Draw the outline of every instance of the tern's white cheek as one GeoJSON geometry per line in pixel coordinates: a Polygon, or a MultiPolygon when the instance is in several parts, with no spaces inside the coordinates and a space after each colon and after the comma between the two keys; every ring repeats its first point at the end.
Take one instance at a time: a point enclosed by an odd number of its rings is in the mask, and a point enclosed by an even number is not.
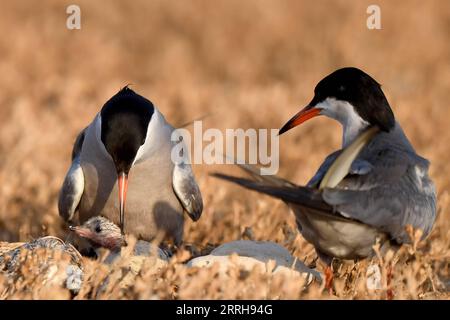
{"type": "Polygon", "coordinates": [[[338,121],[343,125],[350,120],[360,118],[358,119],[362,120],[356,112],[353,106],[349,103],[345,101],[338,100],[334,98],[328,98],[316,105],[317,108],[322,109],[321,114],[329,117],[338,121]]]}
{"type": "Polygon", "coordinates": [[[94,121],[94,125],[95,135],[96,142],[98,146],[98,148],[103,156],[111,160],[112,160],[112,157],[111,156],[106,149],[106,148],[102,140],[101,139],[101,133],[102,121],[100,113],[99,113],[94,121]]]}
{"type": "Polygon", "coordinates": [[[155,106],[154,112],[151,118],[147,128],[146,138],[144,144],[140,146],[138,150],[134,160],[133,165],[140,162],[144,160],[151,155],[152,152],[156,149],[156,145],[160,136],[159,132],[161,125],[161,115],[155,106]]]}

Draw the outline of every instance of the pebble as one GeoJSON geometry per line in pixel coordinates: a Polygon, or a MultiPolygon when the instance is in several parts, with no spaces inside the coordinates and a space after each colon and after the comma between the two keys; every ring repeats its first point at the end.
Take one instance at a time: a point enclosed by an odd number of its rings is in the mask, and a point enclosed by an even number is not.
{"type": "Polygon", "coordinates": [[[220,265],[220,271],[225,272],[230,268],[237,265],[242,269],[250,271],[256,266],[260,266],[265,272],[269,272],[273,274],[284,274],[290,276],[301,276],[306,279],[308,284],[314,279],[320,282],[322,278],[319,272],[308,267],[291,255],[287,249],[273,242],[263,241],[238,240],[224,244],[216,248],[208,255],[194,258],[187,263],[188,267],[209,267],[217,263],[220,265]],[[275,265],[272,269],[269,261],[274,261],[275,265]],[[233,254],[238,255],[230,259],[233,254]]]}

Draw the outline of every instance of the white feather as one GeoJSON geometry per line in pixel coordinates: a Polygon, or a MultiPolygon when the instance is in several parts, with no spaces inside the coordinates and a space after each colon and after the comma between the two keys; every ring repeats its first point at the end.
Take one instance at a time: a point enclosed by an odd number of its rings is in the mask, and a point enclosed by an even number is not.
{"type": "Polygon", "coordinates": [[[154,112],[148,125],[146,137],[145,142],[138,150],[135,157],[133,164],[138,163],[148,158],[152,155],[155,150],[158,150],[158,146],[162,143],[170,143],[164,135],[164,127],[168,125],[165,120],[163,115],[159,111],[155,106],[154,108],[154,112]]]}
{"type": "Polygon", "coordinates": [[[94,126],[96,142],[100,151],[101,151],[102,155],[109,159],[109,160],[113,161],[112,157],[111,156],[106,149],[101,138],[101,132],[102,124],[101,113],[99,112],[94,120],[94,126]]]}
{"type": "Polygon", "coordinates": [[[320,114],[327,116],[340,122],[343,127],[343,135],[342,146],[345,147],[355,140],[364,129],[368,127],[369,123],[360,117],[353,106],[348,102],[340,100],[333,98],[327,98],[322,102],[316,105],[315,107],[322,110],[320,114]]]}
{"type": "Polygon", "coordinates": [[[64,180],[59,199],[58,205],[60,214],[67,220],[72,220],[75,212],[77,208],[83,194],[84,190],[84,176],[82,168],[80,164],[79,158],[75,158],[64,180]]]}

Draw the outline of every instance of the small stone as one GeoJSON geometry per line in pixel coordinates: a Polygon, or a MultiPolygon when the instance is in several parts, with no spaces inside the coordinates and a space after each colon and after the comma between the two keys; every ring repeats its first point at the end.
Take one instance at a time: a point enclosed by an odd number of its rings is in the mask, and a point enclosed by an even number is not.
{"type": "Polygon", "coordinates": [[[382,285],[381,272],[379,266],[375,264],[371,264],[368,268],[366,272],[366,278],[367,276],[366,285],[368,290],[378,290],[382,289],[382,285]]]}
{"type": "Polygon", "coordinates": [[[72,265],[68,265],[66,269],[67,278],[66,281],[66,287],[74,293],[77,294],[81,288],[83,280],[83,271],[77,266],[72,265]]]}
{"type": "Polygon", "coordinates": [[[223,244],[215,249],[208,255],[195,258],[189,261],[187,265],[190,267],[210,267],[215,263],[219,263],[219,270],[224,273],[231,267],[236,265],[245,270],[252,270],[256,265],[266,272],[274,274],[285,274],[289,276],[296,276],[300,275],[306,279],[308,284],[314,279],[321,281],[321,277],[320,273],[309,268],[290,254],[288,250],[273,242],[260,241],[239,240],[223,244]],[[230,259],[231,256],[236,256],[232,259],[230,259]]]}

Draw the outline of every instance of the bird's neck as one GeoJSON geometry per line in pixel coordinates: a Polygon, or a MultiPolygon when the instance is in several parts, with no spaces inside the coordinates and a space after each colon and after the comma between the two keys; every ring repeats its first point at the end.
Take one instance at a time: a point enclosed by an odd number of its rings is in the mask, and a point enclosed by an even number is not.
{"type": "Polygon", "coordinates": [[[369,123],[362,118],[358,113],[353,105],[346,101],[338,100],[334,98],[327,98],[316,106],[321,109],[321,114],[322,114],[339,122],[343,127],[343,132],[342,147],[344,148],[353,142],[357,136],[369,126],[369,123]]]}
{"type": "Polygon", "coordinates": [[[334,112],[331,112],[331,116],[339,122],[340,122],[343,128],[342,148],[346,147],[354,141],[370,124],[362,118],[358,113],[354,107],[349,102],[336,101],[333,106],[334,112]]]}
{"type": "Polygon", "coordinates": [[[360,118],[358,117],[359,118],[348,119],[343,123],[341,123],[343,127],[343,131],[342,148],[346,147],[350,144],[367,128],[369,124],[360,118]]]}

